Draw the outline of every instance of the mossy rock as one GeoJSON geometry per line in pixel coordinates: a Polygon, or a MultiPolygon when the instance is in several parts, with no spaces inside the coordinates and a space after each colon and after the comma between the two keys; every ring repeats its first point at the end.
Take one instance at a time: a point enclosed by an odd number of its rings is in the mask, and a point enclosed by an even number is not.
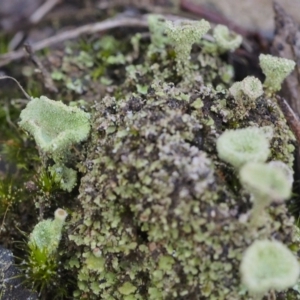
{"type": "MultiPolygon", "coordinates": [[[[239,269],[243,253],[255,240],[275,238],[288,246],[294,241],[293,231],[294,221],[284,204],[274,204],[267,208],[263,226],[254,229],[248,221],[252,205],[249,193],[241,186],[237,170],[218,158],[215,141],[225,130],[250,127],[271,127],[273,133],[268,161],[281,161],[292,167],[295,140],[274,98],[261,93],[253,100],[247,98],[247,93],[241,92],[238,100],[228,91],[233,82],[233,68],[226,60],[226,55],[219,57],[209,53],[200,43],[193,45],[191,58],[179,72],[176,66],[176,53],[170,44],[164,40],[162,45],[151,45],[146,36],[137,35],[127,37],[122,36],[122,43],[115,44],[116,39],[109,35],[113,47],[109,49],[92,44],[83,52],[70,51],[62,57],[62,71],[51,70],[61,93],[57,98],[69,102],[80,95],[87,103],[96,102],[91,112],[91,136],[79,151],[84,159],[76,165],[81,179],[78,198],[74,199],[73,194],[66,194],[65,203],[69,208],[71,217],[60,248],[67,258],[62,260],[61,266],[77,278],[73,299],[138,300],[205,299],[252,299],[242,286],[239,269]]],[[[288,300],[287,293],[283,292],[279,295],[288,300]]],[[[43,196],[41,203],[47,203],[48,198],[43,196]]],[[[43,177],[48,178],[45,171],[43,177]]]]}
{"type": "Polygon", "coordinates": [[[88,156],[82,167],[87,172],[81,182],[79,198],[80,209],[72,215],[70,239],[77,250],[76,257],[80,264],[77,268],[79,289],[74,296],[81,298],[84,294],[89,299],[125,299],[122,292],[125,285],[131,288],[126,291],[126,299],[251,299],[240,283],[239,266],[243,252],[256,239],[270,238],[274,236],[288,245],[292,240],[293,219],[289,215],[284,204],[269,207],[264,226],[253,229],[245,219],[252,206],[248,193],[240,186],[237,173],[231,167],[220,160],[216,153],[216,138],[227,128],[255,126],[272,126],[274,132],[269,160],[280,159],[291,166],[293,159],[294,139],[275,101],[262,96],[253,104],[242,107],[229,94],[225,88],[218,91],[211,87],[195,82],[190,82],[189,92],[186,87],[163,82],[155,78],[149,85],[146,93],[129,93],[122,99],[117,100],[109,95],[95,105],[92,123],[92,135],[88,145],[88,156]],[[100,273],[90,268],[87,258],[96,254],[104,259],[100,273]]]}

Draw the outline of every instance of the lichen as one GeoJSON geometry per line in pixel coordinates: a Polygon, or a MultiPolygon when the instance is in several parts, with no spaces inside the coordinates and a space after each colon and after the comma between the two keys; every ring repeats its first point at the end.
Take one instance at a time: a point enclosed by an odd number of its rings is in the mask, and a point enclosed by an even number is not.
{"type": "Polygon", "coordinates": [[[199,42],[202,37],[210,28],[209,24],[205,19],[200,21],[191,21],[173,22],[167,21],[166,25],[166,29],[165,31],[175,49],[176,54],[177,66],[179,72],[184,72],[186,69],[186,64],[188,63],[192,46],[195,43],[199,42]]]}
{"type": "Polygon", "coordinates": [[[293,61],[289,59],[279,57],[275,57],[271,55],[260,54],[259,58],[261,69],[262,67],[263,72],[266,76],[266,79],[264,83],[265,87],[267,88],[269,92],[273,93],[278,91],[281,89],[281,85],[285,78],[292,72],[295,67],[296,63],[293,61]]]}
{"type": "Polygon", "coordinates": [[[220,25],[215,26],[213,33],[213,37],[215,38],[216,44],[220,53],[223,53],[229,51],[233,51],[239,47],[241,45],[242,41],[242,36],[239,35],[233,32],[230,32],[227,26],[218,24],[220,25]]]}
{"type": "Polygon", "coordinates": [[[68,213],[64,210],[59,208],[54,213],[55,218],[53,220],[49,219],[43,220],[36,224],[29,237],[27,248],[28,255],[22,262],[21,268],[26,274],[24,282],[26,284],[32,288],[40,294],[55,287],[53,293],[57,298],[66,293],[68,282],[66,279],[65,285],[61,285],[61,279],[60,275],[61,269],[59,260],[60,260],[62,256],[58,251],[59,244],[62,236],[62,230],[68,213]]]}
{"type": "Polygon", "coordinates": [[[248,162],[265,162],[268,157],[270,152],[269,147],[269,141],[261,128],[253,127],[248,127],[248,128],[229,130],[225,131],[217,140],[216,147],[217,145],[218,156],[223,160],[229,163],[236,168],[239,168],[243,165],[248,162]]]}
{"type": "MultiPolygon", "coordinates": [[[[265,158],[272,160],[279,159],[291,165],[293,161],[292,151],[294,139],[276,103],[261,95],[250,107],[246,105],[243,115],[239,115],[240,106],[227,91],[231,84],[222,81],[223,89],[197,80],[202,73],[206,75],[208,68],[199,64],[190,70],[193,81],[187,83],[173,74],[174,68],[168,70],[169,78],[177,78],[177,84],[161,80],[164,71],[150,64],[153,57],[146,56],[143,63],[126,67],[127,76],[119,90],[130,91],[115,97],[108,95],[95,104],[92,122],[92,135],[87,147],[87,157],[81,167],[87,173],[81,180],[78,201],[81,208],[73,213],[70,228],[70,246],[77,252],[72,260],[79,263],[71,269],[78,272],[78,290],[74,293],[74,298],[87,297],[91,299],[137,299],[245,299],[251,299],[247,293],[243,293],[240,284],[239,267],[243,253],[247,247],[257,239],[271,238],[275,231],[279,240],[288,243],[293,240],[291,230],[293,223],[284,204],[266,207],[267,217],[263,227],[252,229],[250,223],[242,220],[244,215],[251,211],[250,195],[239,183],[238,174],[228,165],[220,160],[216,151],[216,138],[226,129],[252,127],[266,127],[264,134],[269,137],[271,131],[274,135],[269,139],[270,155],[265,158]],[[137,83],[149,88],[137,89],[133,87],[137,83]],[[100,264],[101,272],[93,266],[100,264]]],[[[174,60],[171,56],[164,64],[174,60]]],[[[163,54],[158,52],[157,59],[163,54]]]]}
{"type": "Polygon", "coordinates": [[[90,116],[86,113],[75,107],[69,107],[61,102],[51,100],[44,96],[32,99],[27,105],[25,109],[21,111],[19,126],[33,135],[40,150],[57,162],[64,160],[69,149],[72,145],[80,142],[86,140],[89,134],[90,128],[89,120],[90,116]]]}
{"type": "Polygon", "coordinates": [[[262,299],[265,293],[272,289],[277,291],[284,290],[295,285],[300,274],[300,266],[294,254],[283,244],[275,240],[271,241],[267,240],[262,240],[260,241],[255,241],[244,253],[241,265],[241,270],[243,282],[251,292],[253,294],[262,299]]]}

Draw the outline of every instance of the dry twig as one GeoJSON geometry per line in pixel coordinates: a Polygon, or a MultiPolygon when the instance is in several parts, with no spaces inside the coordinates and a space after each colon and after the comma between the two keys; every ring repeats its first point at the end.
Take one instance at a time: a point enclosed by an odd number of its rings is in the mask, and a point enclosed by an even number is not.
{"type": "MultiPolygon", "coordinates": [[[[29,18],[28,20],[30,24],[36,24],[40,22],[46,14],[47,14],[62,0],[48,0],[40,6],[29,18]]],[[[23,31],[18,31],[14,36],[10,42],[9,45],[9,49],[12,50],[16,49],[24,39],[26,35],[27,34],[23,31]]]]}
{"type": "Polygon", "coordinates": [[[13,80],[18,86],[24,95],[28,100],[32,100],[31,99],[30,95],[26,92],[19,82],[14,78],[10,76],[0,76],[0,80],[7,79],[13,80]]]}
{"type": "Polygon", "coordinates": [[[58,91],[51,77],[51,76],[47,70],[43,65],[39,59],[33,52],[31,46],[28,44],[24,44],[24,47],[27,53],[28,53],[31,60],[35,65],[38,69],[42,75],[44,80],[43,83],[46,89],[50,90],[49,91],[57,93],[58,91]]]}
{"type": "Polygon", "coordinates": [[[287,122],[289,125],[296,138],[298,144],[300,145],[300,121],[298,116],[290,106],[288,102],[282,97],[278,95],[276,96],[277,102],[287,121],[287,122]]]}
{"type": "Polygon", "coordinates": [[[60,0],[48,0],[40,6],[31,16],[29,19],[30,23],[35,24],[37,23],[50,11],[60,2],[62,1],[60,0]]]}

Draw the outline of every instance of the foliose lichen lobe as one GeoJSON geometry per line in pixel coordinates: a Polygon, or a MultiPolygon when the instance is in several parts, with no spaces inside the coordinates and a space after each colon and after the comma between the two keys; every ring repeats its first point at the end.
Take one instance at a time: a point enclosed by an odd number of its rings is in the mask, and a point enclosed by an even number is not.
{"type": "MultiPolygon", "coordinates": [[[[275,102],[263,94],[254,101],[243,101],[244,93],[238,101],[231,96],[228,89],[232,81],[213,74],[212,68],[201,65],[203,52],[192,56],[193,65],[189,78],[195,78],[186,85],[173,69],[159,73],[159,68],[153,67],[153,56],[144,58],[142,64],[127,69],[129,79],[137,68],[144,71],[132,80],[125,80],[122,86],[124,94],[117,99],[112,95],[108,95],[101,101],[95,104],[92,122],[91,138],[88,143],[88,155],[81,168],[87,171],[81,182],[79,199],[80,209],[72,215],[69,238],[77,252],[70,265],[78,272],[78,290],[74,296],[79,298],[84,295],[92,299],[251,299],[240,286],[239,267],[243,251],[255,240],[269,238],[275,234],[277,239],[288,244],[292,239],[293,221],[290,217],[284,204],[268,207],[265,224],[260,228],[251,229],[242,216],[247,214],[251,208],[249,194],[239,185],[237,176],[231,167],[219,159],[216,149],[216,139],[224,130],[249,127],[272,127],[273,136],[270,140],[270,160],[280,160],[290,165],[293,163],[294,138],[275,102]],[[136,91],[132,88],[136,81],[140,82],[146,89],[136,91]],[[175,78],[178,84],[166,82],[163,78],[175,78]],[[210,84],[206,78],[214,78],[219,84],[210,84]]],[[[164,64],[175,63],[170,55],[164,64]]],[[[209,57],[219,63],[219,58],[209,57]]],[[[222,67],[227,68],[224,62],[222,67]]]]}

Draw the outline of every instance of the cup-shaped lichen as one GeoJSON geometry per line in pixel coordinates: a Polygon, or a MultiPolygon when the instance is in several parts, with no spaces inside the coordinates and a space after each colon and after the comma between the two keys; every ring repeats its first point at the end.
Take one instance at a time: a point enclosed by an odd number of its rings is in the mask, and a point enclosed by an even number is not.
{"type": "Polygon", "coordinates": [[[252,294],[258,295],[262,298],[264,294],[270,290],[282,291],[294,285],[299,277],[300,269],[299,264],[296,258],[290,250],[285,245],[278,241],[260,240],[262,241],[255,241],[244,253],[240,268],[243,283],[252,294]]]}
{"type": "Polygon", "coordinates": [[[199,42],[202,37],[210,28],[210,23],[204,20],[199,21],[172,22],[170,21],[166,22],[166,32],[174,47],[177,57],[177,66],[180,70],[182,67],[182,65],[186,65],[190,57],[191,48],[194,43],[199,42]]]}
{"type": "Polygon", "coordinates": [[[295,66],[295,62],[291,60],[270,55],[268,55],[260,54],[259,59],[260,63],[260,67],[261,67],[263,72],[266,76],[265,80],[264,85],[268,90],[272,92],[276,92],[280,90],[281,89],[281,85],[283,81],[293,70],[295,66]]]}
{"type": "MultiPolygon", "coordinates": [[[[59,268],[58,251],[57,251],[61,237],[62,229],[68,214],[65,210],[59,208],[55,212],[55,216],[54,220],[49,220],[51,219],[41,221],[35,226],[29,238],[28,245],[28,256],[22,265],[22,267],[26,274],[30,285],[36,290],[41,292],[44,289],[53,288],[59,280],[59,268]]],[[[58,294],[60,290],[64,290],[64,286],[58,286],[56,291],[58,294]]]]}
{"type": "Polygon", "coordinates": [[[269,141],[264,132],[260,128],[252,127],[247,128],[234,130],[228,130],[223,133],[217,140],[217,146],[218,156],[224,161],[229,163],[236,168],[239,168],[243,165],[248,162],[262,162],[266,161],[268,157],[270,152],[269,147],[269,141]]]}
{"type": "Polygon", "coordinates": [[[241,45],[242,41],[242,37],[239,35],[235,33],[229,31],[228,27],[224,25],[217,25],[214,29],[213,35],[219,48],[220,52],[233,51],[239,47],[241,45]]]}
{"type": "Polygon", "coordinates": [[[56,251],[58,247],[61,238],[61,234],[62,228],[65,222],[65,220],[68,214],[65,210],[59,208],[55,212],[54,216],[55,216],[54,220],[47,219],[42,221],[37,224],[31,234],[30,233],[29,244],[28,242],[30,248],[37,248],[42,251],[44,251],[49,255],[56,251]]]}
{"type": "Polygon", "coordinates": [[[240,171],[240,180],[242,184],[254,197],[254,201],[262,202],[266,205],[273,201],[280,202],[289,198],[291,193],[291,185],[289,180],[282,168],[266,164],[260,163],[250,162],[242,167],[240,171]]]}
{"type": "Polygon", "coordinates": [[[281,161],[272,161],[267,164],[272,167],[276,170],[280,169],[285,175],[287,180],[290,184],[290,188],[292,189],[292,187],[294,180],[294,171],[286,164],[281,161]]]}
{"type": "Polygon", "coordinates": [[[263,90],[262,85],[259,79],[258,79],[253,76],[247,76],[243,81],[239,82],[235,82],[229,89],[230,92],[237,102],[240,102],[243,96],[246,96],[249,100],[253,102],[263,94],[263,90]]]}
{"type": "Polygon", "coordinates": [[[25,109],[21,112],[19,125],[25,130],[32,134],[38,146],[41,150],[55,159],[61,157],[68,149],[73,144],[78,143],[87,139],[90,129],[90,118],[89,114],[75,107],[70,107],[59,101],[53,101],[42,95],[40,98],[35,98],[30,101],[25,109]]]}

